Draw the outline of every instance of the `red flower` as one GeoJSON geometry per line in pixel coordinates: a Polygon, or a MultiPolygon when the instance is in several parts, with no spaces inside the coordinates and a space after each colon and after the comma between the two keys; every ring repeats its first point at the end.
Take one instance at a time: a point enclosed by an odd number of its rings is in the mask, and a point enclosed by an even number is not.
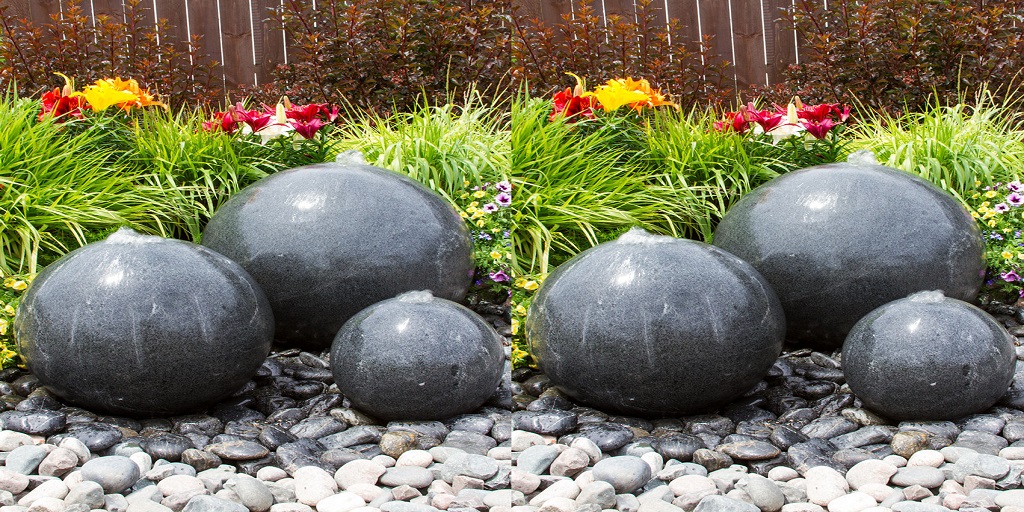
{"type": "Polygon", "coordinates": [[[216,112],[214,115],[215,117],[213,121],[208,121],[203,123],[204,130],[213,132],[214,131],[222,131],[231,134],[236,131],[240,122],[235,116],[235,114],[230,108],[228,111],[216,112]]]}
{"type": "Polygon", "coordinates": [[[838,104],[830,104],[824,103],[819,105],[809,106],[804,106],[798,109],[797,114],[798,118],[813,122],[821,122],[830,116],[838,108],[838,104]]]}
{"type": "Polygon", "coordinates": [[[785,111],[779,112],[778,110],[774,111],[766,110],[759,110],[754,107],[753,103],[748,103],[747,108],[747,114],[749,119],[759,124],[764,132],[768,132],[773,129],[781,123],[785,116],[785,111]]]}
{"type": "Polygon", "coordinates": [[[818,139],[823,139],[827,134],[836,124],[832,119],[824,118],[819,121],[807,120],[802,120],[801,124],[807,131],[809,133],[818,139]]]}
{"type": "Polygon", "coordinates": [[[293,106],[286,109],[286,115],[288,119],[290,119],[301,122],[309,122],[317,118],[320,114],[322,112],[326,113],[326,104],[308,104],[303,106],[293,106]]]}
{"type": "Polygon", "coordinates": [[[847,121],[851,116],[851,109],[848,105],[844,107],[842,111],[840,111],[837,103],[833,107],[833,113],[839,116],[838,117],[839,123],[843,123],[847,121]]]}
{"type": "Polygon", "coordinates": [[[265,111],[260,111],[255,109],[251,110],[246,110],[241,103],[237,103],[233,108],[236,119],[247,124],[254,133],[269,125],[274,115],[265,111]]]}
{"type": "Polygon", "coordinates": [[[714,123],[714,128],[718,131],[734,131],[741,134],[746,132],[751,122],[746,111],[746,107],[741,107],[740,111],[730,112],[726,113],[726,119],[723,121],[714,123]]]}
{"type": "Polygon", "coordinates": [[[320,119],[312,118],[311,120],[305,121],[294,120],[289,123],[295,130],[298,134],[302,135],[305,139],[312,139],[320,128],[324,126],[324,124],[320,119]]]}
{"type": "Polygon", "coordinates": [[[560,117],[564,117],[569,121],[575,121],[574,116],[581,116],[592,120],[596,117],[593,110],[599,107],[599,103],[595,97],[591,96],[584,96],[585,87],[584,82],[581,78],[571,73],[567,73],[576,78],[578,84],[573,88],[568,88],[555,94],[553,98],[554,107],[552,112],[549,117],[549,121],[553,122],[560,117]]]}
{"type": "Polygon", "coordinates": [[[77,96],[73,97],[64,95],[59,87],[42,95],[42,109],[38,116],[40,122],[44,120],[48,115],[62,121],[61,117],[67,115],[77,119],[83,119],[82,109],[88,106],[84,97],[77,96]]]}
{"type": "Polygon", "coordinates": [[[340,111],[339,107],[335,105],[328,111],[325,107],[322,111],[326,116],[328,123],[334,123],[340,116],[340,111]]]}

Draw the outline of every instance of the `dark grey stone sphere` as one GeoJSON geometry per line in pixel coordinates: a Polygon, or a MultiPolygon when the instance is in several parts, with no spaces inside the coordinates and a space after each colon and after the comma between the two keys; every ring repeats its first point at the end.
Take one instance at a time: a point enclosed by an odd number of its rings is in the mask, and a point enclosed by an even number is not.
{"type": "Polygon", "coordinates": [[[1007,391],[1014,374],[1016,359],[1013,338],[997,321],[980,309],[968,303],[943,296],[941,292],[929,291],[891,302],[872,311],[853,327],[843,345],[842,365],[849,387],[871,409],[894,420],[945,420],[958,418],[988,409],[1007,391]]]}
{"type": "Polygon", "coordinates": [[[773,291],[753,267],[725,251],[703,243],[650,234],[636,228],[615,241],[604,243],[582,252],[552,272],[534,298],[527,317],[526,330],[532,352],[551,381],[569,395],[588,405],[624,413],[653,416],[676,415],[703,411],[722,404],[750,389],[763,377],[781,352],[785,328],[783,310],[773,291]]]}
{"type": "Polygon", "coordinates": [[[449,203],[416,181],[385,169],[352,163],[326,163],[296,168],[267,177],[232,196],[215,214],[204,231],[202,244],[239,262],[260,284],[272,305],[277,325],[277,339],[315,347],[327,347],[345,321],[367,306],[410,290],[430,290],[437,296],[456,301],[463,300],[471,282],[473,269],[471,243],[465,223],[449,203]]]}
{"type": "Polygon", "coordinates": [[[232,394],[250,380],[270,352],[275,322],[268,301],[256,283],[238,264],[211,250],[191,243],[138,234],[124,228],[102,241],[77,249],[43,270],[23,297],[15,323],[16,341],[30,371],[54,394],[70,402],[92,410],[135,416],[179,414],[204,407],[232,394]]]}
{"type": "Polygon", "coordinates": [[[502,377],[504,359],[501,338],[484,320],[467,308],[451,301],[435,297],[426,291],[414,291],[371,305],[348,320],[334,339],[331,349],[331,367],[338,389],[361,410],[382,420],[428,420],[443,419],[475,410],[494,394],[502,377]]]}
{"type": "Polygon", "coordinates": [[[713,244],[751,263],[768,280],[784,306],[788,325],[787,338],[804,344],[838,348],[855,322],[880,305],[921,290],[943,290],[947,296],[970,301],[976,297],[983,279],[985,264],[981,234],[975,220],[956,200],[931,183],[910,174],[879,165],[840,163],[818,166],[786,174],[750,192],[730,208],[715,231],[713,244]]]}

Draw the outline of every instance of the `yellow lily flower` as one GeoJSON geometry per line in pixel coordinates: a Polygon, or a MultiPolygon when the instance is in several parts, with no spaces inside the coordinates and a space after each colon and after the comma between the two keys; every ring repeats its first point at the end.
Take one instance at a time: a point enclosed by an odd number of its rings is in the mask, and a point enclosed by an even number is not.
{"type": "Polygon", "coordinates": [[[114,105],[126,104],[134,104],[140,99],[133,92],[119,88],[115,88],[114,81],[110,79],[102,79],[97,81],[92,85],[86,86],[82,92],[76,92],[71,96],[80,96],[84,97],[94,111],[102,111],[114,105]]]}
{"type": "Polygon", "coordinates": [[[650,98],[641,91],[627,88],[624,80],[618,80],[614,79],[609,81],[604,85],[597,86],[593,92],[584,93],[584,97],[595,97],[607,113],[608,112],[615,110],[622,106],[645,102],[650,98]]]}

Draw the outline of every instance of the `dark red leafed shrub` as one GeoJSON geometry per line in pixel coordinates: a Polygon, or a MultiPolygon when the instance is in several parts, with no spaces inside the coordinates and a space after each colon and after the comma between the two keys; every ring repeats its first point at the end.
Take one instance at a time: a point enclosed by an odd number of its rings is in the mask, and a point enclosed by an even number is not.
{"type": "Polygon", "coordinates": [[[97,16],[95,26],[82,9],[81,0],[66,0],[63,13],[51,14],[49,23],[35,24],[27,19],[15,17],[10,6],[0,6],[0,86],[5,90],[15,82],[20,96],[33,97],[63,83],[63,79],[53,74],[59,72],[76,79],[82,86],[101,78],[124,77],[137,79],[142,86],[160,94],[164,102],[172,105],[218,103],[223,99],[219,84],[211,71],[218,65],[198,54],[198,37],[189,43],[173,43],[166,20],[161,20],[155,25],[143,22],[147,9],[140,0],[125,0],[125,17],[97,16]]]}
{"type": "Polygon", "coordinates": [[[300,102],[350,103],[356,107],[384,112],[396,107],[405,111],[425,98],[432,102],[444,102],[449,93],[475,86],[487,96],[498,92],[506,80],[510,64],[508,48],[510,32],[507,24],[510,0],[318,0],[313,10],[313,0],[286,0],[269,15],[294,43],[289,64],[277,66],[274,84],[259,91],[250,91],[260,100],[271,101],[283,93],[300,102]]]}
{"type": "Polygon", "coordinates": [[[552,24],[527,17],[514,10],[512,14],[513,39],[512,44],[513,60],[512,71],[514,80],[519,83],[526,82],[532,94],[545,96],[574,82],[564,74],[570,72],[589,79],[595,84],[614,78],[641,77],[650,80],[652,85],[672,94],[673,101],[683,106],[729,101],[733,98],[732,79],[724,73],[728,63],[709,53],[711,35],[705,35],[703,41],[686,41],[681,37],[672,37],[680,33],[680,21],[673,19],[668,27],[663,21],[663,13],[652,0],[636,0],[636,18],[610,15],[606,24],[587,0],[578,0],[574,10],[576,15],[564,14],[560,23],[552,24]]]}
{"type": "Polygon", "coordinates": [[[953,103],[985,84],[999,96],[1021,83],[1024,64],[1024,0],[830,0],[826,11],[824,2],[813,0],[796,0],[790,9],[782,12],[782,16],[805,42],[800,65],[791,66],[787,72],[787,89],[811,101],[848,103],[854,97],[866,106],[896,112],[908,107],[910,111],[922,110],[934,96],[953,103]]]}

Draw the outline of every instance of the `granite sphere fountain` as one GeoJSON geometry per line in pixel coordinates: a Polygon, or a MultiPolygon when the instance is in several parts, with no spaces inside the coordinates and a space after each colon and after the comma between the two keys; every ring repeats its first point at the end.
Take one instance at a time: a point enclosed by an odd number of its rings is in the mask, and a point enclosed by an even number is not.
{"type": "Polygon", "coordinates": [[[722,404],[742,394],[762,379],[781,351],[785,326],[782,308],[772,289],[752,266],[725,251],[703,243],[650,234],[636,228],[616,240],[586,250],[558,268],[549,276],[532,302],[526,324],[529,342],[543,372],[568,395],[594,407],[630,414],[654,416],[683,414],[702,411],[722,404]],[[650,379],[656,375],[659,383],[653,386],[650,379]]]}
{"type": "Polygon", "coordinates": [[[339,390],[362,411],[384,420],[423,420],[444,419],[475,410],[495,392],[502,376],[504,359],[501,338],[484,320],[467,308],[451,301],[436,297],[426,291],[413,291],[372,305],[348,320],[338,333],[331,347],[331,368],[339,390]]]}
{"type": "Polygon", "coordinates": [[[925,291],[882,305],[856,323],[843,344],[842,356],[843,368],[849,386],[871,409],[894,420],[943,420],[959,418],[988,409],[1007,391],[1014,374],[1016,359],[1013,337],[991,316],[971,304],[944,296],[939,291],[925,291]]]}
{"type": "Polygon", "coordinates": [[[714,233],[714,244],[750,263],[767,279],[783,304],[788,324],[787,339],[821,347],[838,348],[855,323],[875,308],[918,291],[941,290],[949,297],[969,301],[974,299],[982,283],[985,266],[982,241],[977,223],[955,199],[934,185],[908,173],[871,163],[835,163],[804,169],[781,176],[747,194],[729,210],[714,233]]]}
{"type": "Polygon", "coordinates": [[[258,281],[270,300],[277,323],[277,339],[318,348],[328,347],[343,323],[365,307],[409,290],[429,290],[438,297],[458,301],[463,299],[471,282],[473,267],[470,241],[465,223],[450,204],[420,183],[394,172],[350,160],[341,162],[310,165],[274,174],[233,195],[214,215],[203,234],[202,244],[235,260],[258,281]]]}
{"type": "Polygon", "coordinates": [[[177,414],[196,410],[229,396],[250,380],[271,350],[274,322],[269,303],[257,284],[240,266],[224,256],[196,244],[140,234],[124,228],[104,240],[74,250],[41,272],[22,300],[14,327],[19,348],[29,369],[55,395],[71,403],[94,410],[136,416],[177,414]]]}

